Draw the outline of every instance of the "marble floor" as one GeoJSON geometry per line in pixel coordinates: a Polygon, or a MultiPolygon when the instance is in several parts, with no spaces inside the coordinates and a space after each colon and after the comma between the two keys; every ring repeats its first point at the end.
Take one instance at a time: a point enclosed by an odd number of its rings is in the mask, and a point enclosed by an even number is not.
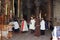
{"type": "Polygon", "coordinates": [[[29,33],[31,32],[25,33],[16,33],[18,34],[13,33],[13,37],[10,39],[8,40],[50,40],[51,34],[51,32],[50,31],[46,31],[45,34],[46,35],[42,35],[39,37],[34,36],[34,34],[29,33]]]}

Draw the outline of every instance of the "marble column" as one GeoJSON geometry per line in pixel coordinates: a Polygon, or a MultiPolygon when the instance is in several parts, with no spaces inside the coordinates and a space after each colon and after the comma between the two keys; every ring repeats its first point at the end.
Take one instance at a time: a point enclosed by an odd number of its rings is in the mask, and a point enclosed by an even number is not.
{"type": "Polygon", "coordinates": [[[48,19],[49,23],[48,25],[50,28],[50,21],[52,20],[51,13],[51,0],[48,0],[48,19]]]}

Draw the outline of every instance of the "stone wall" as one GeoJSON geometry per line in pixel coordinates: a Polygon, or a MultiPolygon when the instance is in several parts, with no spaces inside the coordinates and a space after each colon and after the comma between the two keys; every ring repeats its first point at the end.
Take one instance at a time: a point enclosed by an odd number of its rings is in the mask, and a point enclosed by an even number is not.
{"type": "Polygon", "coordinates": [[[54,7],[53,5],[54,11],[54,20],[56,21],[53,21],[57,23],[54,25],[58,25],[56,24],[60,25],[60,2],[58,1],[54,1],[54,7]]]}

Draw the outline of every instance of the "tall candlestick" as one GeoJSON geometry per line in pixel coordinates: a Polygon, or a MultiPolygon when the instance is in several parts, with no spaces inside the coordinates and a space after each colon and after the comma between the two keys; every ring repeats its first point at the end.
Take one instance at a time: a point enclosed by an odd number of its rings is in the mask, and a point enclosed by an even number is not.
{"type": "Polygon", "coordinates": [[[19,16],[19,7],[20,5],[19,4],[20,0],[18,0],[18,18],[19,16]]]}
{"type": "Polygon", "coordinates": [[[7,16],[7,7],[8,7],[6,2],[6,13],[5,13],[7,16]]]}
{"type": "Polygon", "coordinates": [[[41,11],[39,16],[40,18],[41,20],[41,11]]]}
{"type": "MultiPolygon", "coordinates": [[[[13,14],[14,12],[15,13],[14,2],[14,0],[13,1],[13,14]]],[[[14,15],[15,15],[16,14],[14,14],[14,15]]]]}

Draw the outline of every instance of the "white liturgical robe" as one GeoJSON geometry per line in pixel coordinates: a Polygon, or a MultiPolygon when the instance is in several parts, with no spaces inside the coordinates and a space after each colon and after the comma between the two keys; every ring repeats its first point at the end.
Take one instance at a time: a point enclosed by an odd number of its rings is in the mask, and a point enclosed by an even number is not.
{"type": "Polygon", "coordinates": [[[35,30],[35,20],[34,19],[30,21],[29,29],[35,30]]]}
{"type": "Polygon", "coordinates": [[[24,19],[24,21],[22,21],[21,26],[21,31],[28,31],[27,23],[24,19]]]}
{"type": "Polygon", "coordinates": [[[40,30],[45,30],[45,21],[43,19],[40,23],[40,30]]]}

